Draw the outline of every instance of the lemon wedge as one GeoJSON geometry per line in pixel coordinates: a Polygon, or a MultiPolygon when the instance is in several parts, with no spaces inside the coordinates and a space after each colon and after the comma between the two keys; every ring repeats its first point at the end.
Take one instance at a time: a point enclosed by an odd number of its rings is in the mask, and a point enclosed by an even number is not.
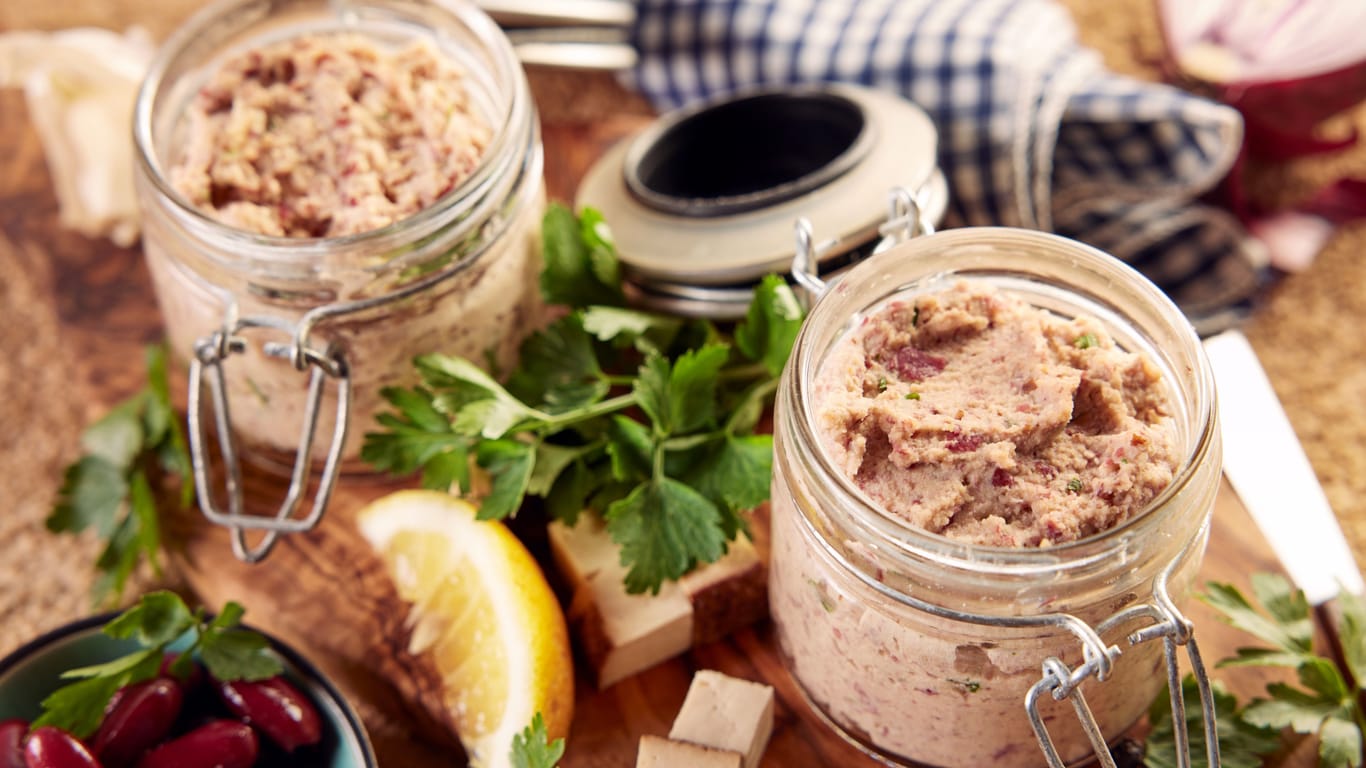
{"type": "Polygon", "coordinates": [[[564,616],[537,563],[517,538],[502,523],[476,520],[476,508],[441,491],[411,491],[396,492],[373,502],[358,513],[358,526],[366,539],[384,559],[403,599],[412,603],[410,652],[430,653],[443,679],[444,700],[474,767],[495,768],[508,767],[512,738],[542,712],[551,739],[567,735],[573,711],[573,669],[564,616]]]}

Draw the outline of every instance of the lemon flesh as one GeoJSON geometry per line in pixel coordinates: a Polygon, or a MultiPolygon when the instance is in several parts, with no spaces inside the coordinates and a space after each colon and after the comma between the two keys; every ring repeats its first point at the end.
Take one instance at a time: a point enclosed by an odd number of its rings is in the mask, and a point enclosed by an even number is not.
{"type": "Polygon", "coordinates": [[[496,768],[508,766],[512,737],[528,725],[536,712],[542,712],[551,739],[567,735],[573,709],[573,670],[564,616],[537,563],[521,543],[502,523],[476,520],[476,508],[441,491],[410,491],[395,492],[374,502],[360,512],[357,521],[363,535],[386,562],[401,597],[412,604],[410,651],[430,653],[442,679],[446,705],[473,766],[496,768]]]}

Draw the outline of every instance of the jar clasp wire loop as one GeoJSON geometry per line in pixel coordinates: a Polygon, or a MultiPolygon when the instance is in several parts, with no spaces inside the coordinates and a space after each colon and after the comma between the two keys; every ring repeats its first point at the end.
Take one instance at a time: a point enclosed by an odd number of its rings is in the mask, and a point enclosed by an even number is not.
{"type": "MultiPolygon", "coordinates": [[[[927,204],[930,189],[928,185],[915,196],[904,187],[896,187],[889,191],[887,219],[878,228],[880,240],[872,252],[879,252],[919,235],[933,234],[935,229],[927,204]]],[[[812,224],[807,217],[799,217],[794,223],[795,249],[791,272],[793,278],[801,289],[801,297],[807,310],[829,290],[829,282],[820,275],[820,258],[838,244],[836,240],[815,243],[812,224]]]]}
{"type": "Polygon", "coordinates": [[[279,534],[311,530],[317,525],[329,501],[338,478],[349,419],[351,385],[349,369],[342,353],[330,345],[322,350],[309,345],[307,339],[313,324],[308,316],[297,327],[273,318],[253,317],[239,318],[235,305],[230,305],[222,329],[196,342],[189,372],[188,413],[188,440],[192,458],[193,474],[200,510],[211,522],[231,528],[233,553],[240,560],[251,564],[262,560],[277,542],[279,534]],[[238,333],[249,328],[268,328],[294,334],[291,343],[267,342],[261,346],[266,355],[288,359],[297,370],[310,372],[300,444],[297,450],[286,495],[274,516],[245,513],[241,461],[230,424],[230,406],[223,366],[233,355],[246,353],[248,343],[238,333]],[[295,515],[308,488],[311,465],[311,455],[326,379],[335,379],[337,408],[334,429],[311,510],[302,518],[295,515]],[[219,449],[224,466],[227,511],[219,510],[210,482],[206,428],[202,414],[203,389],[207,382],[219,449]],[[253,546],[246,541],[247,530],[263,530],[266,534],[253,546]]]}
{"type": "MultiPolygon", "coordinates": [[[[1154,581],[1152,601],[1129,607],[1109,617],[1096,627],[1095,634],[1103,634],[1119,626],[1141,619],[1153,622],[1127,635],[1127,641],[1131,646],[1161,638],[1163,642],[1177,764],[1178,768],[1191,768],[1191,749],[1177,648],[1184,645],[1200,697],[1206,756],[1209,766],[1220,766],[1220,757],[1213,691],[1194,636],[1191,622],[1177,609],[1168,589],[1168,581],[1175,563],[1163,570],[1154,581]]],[[[1054,656],[1043,662],[1043,676],[1026,695],[1026,710],[1037,739],[1050,768],[1062,768],[1066,765],[1057,752],[1038,707],[1040,699],[1046,694],[1059,701],[1069,698],[1102,768],[1116,768],[1098,724],[1080,689],[1081,682],[1094,675],[1102,682],[1106,676],[1106,668],[1084,642],[1085,658],[1083,664],[1074,670],[1054,656]]],[[[1120,650],[1112,646],[1116,658],[1120,650]]]]}

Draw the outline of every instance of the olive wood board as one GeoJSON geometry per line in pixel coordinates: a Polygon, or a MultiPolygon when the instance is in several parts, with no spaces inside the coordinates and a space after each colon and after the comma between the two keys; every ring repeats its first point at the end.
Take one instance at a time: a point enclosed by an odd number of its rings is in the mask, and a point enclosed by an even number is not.
{"type": "MultiPolygon", "coordinates": [[[[244,603],[250,622],[284,638],[317,662],[360,710],[383,766],[447,766],[462,763],[445,727],[438,678],[427,659],[406,654],[408,607],[398,597],[382,563],[354,527],[354,513],[368,501],[407,484],[352,478],[340,486],[324,521],[314,532],[284,536],[265,562],[246,566],[233,558],[225,530],[208,524],[192,509],[171,521],[177,568],[193,590],[210,606],[231,599],[244,603]]],[[[602,768],[633,765],[641,734],[667,735],[695,670],[706,668],[775,686],[775,728],[762,766],[878,766],[832,731],[806,703],[783,666],[772,625],[766,621],[717,642],[708,644],[603,690],[597,690],[578,659],[575,716],[563,768],[602,768]]],[[[1218,497],[1201,580],[1229,581],[1247,589],[1249,573],[1280,570],[1280,565],[1226,482],[1218,497]]],[[[1207,663],[1229,656],[1252,639],[1220,622],[1208,607],[1191,600],[1187,608],[1207,663]]],[[[1242,699],[1260,693],[1266,682],[1284,677],[1254,669],[1217,670],[1214,675],[1242,699]]],[[[533,508],[510,523],[542,563],[549,563],[540,515],[533,508]]],[[[1304,738],[1272,765],[1312,766],[1314,744],[1304,738]]],[[[248,471],[248,494],[262,499],[281,492],[276,480],[248,471]]]]}

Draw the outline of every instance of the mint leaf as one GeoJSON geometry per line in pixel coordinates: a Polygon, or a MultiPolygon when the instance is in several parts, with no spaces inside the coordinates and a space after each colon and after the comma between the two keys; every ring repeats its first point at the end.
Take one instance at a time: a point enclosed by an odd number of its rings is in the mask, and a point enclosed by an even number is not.
{"type": "Polygon", "coordinates": [[[516,514],[521,504],[529,483],[535,460],[535,452],[532,446],[516,440],[505,439],[480,443],[477,450],[477,462],[491,475],[492,487],[480,505],[477,517],[482,520],[499,520],[516,514]]]}
{"type": "Polygon", "coordinates": [[[627,497],[611,505],[607,512],[607,527],[612,539],[622,547],[622,564],[631,564],[624,580],[627,591],[633,593],[650,592],[656,595],[663,581],[677,579],[699,562],[713,562],[723,554],[725,541],[719,526],[719,515],[714,505],[705,497],[677,480],[666,477],[641,484],[627,497]]]}
{"type": "Polygon", "coordinates": [[[790,354],[804,317],[802,308],[791,288],[782,278],[775,275],[766,275],[756,288],[745,318],[737,327],[735,333],[735,344],[745,356],[764,365],[773,377],[780,375],[790,354]]]}
{"type": "Polygon", "coordinates": [[[590,210],[585,210],[583,222],[576,219],[573,213],[562,205],[551,204],[543,217],[542,232],[544,266],[540,280],[541,292],[547,303],[573,306],[600,305],[621,306],[624,302],[615,250],[600,216],[590,210]]]}
{"type": "Polygon", "coordinates": [[[550,742],[542,714],[537,711],[528,727],[513,737],[510,758],[512,768],[555,768],[559,759],[563,756],[565,749],[564,738],[559,738],[550,742]]]}

